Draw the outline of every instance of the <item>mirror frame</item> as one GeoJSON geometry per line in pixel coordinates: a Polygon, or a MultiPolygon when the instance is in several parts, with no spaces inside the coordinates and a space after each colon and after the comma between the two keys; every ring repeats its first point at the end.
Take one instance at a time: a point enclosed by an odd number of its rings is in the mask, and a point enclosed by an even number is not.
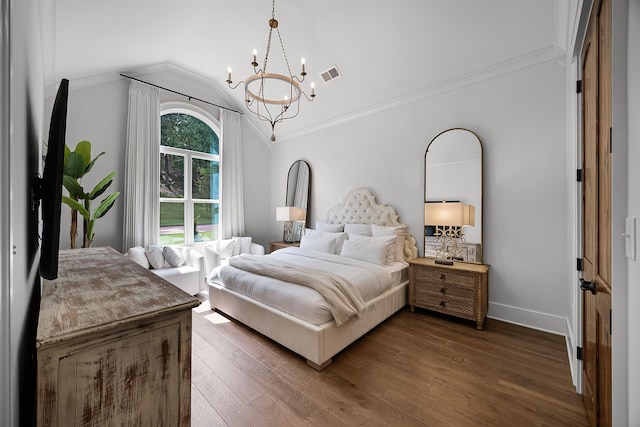
{"type": "MultiPolygon", "coordinates": [[[[482,264],[485,250],[484,227],[484,153],[482,141],[476,133],[468,129],[459,127],[447,129],[437,134],[428,144],[425,152],[424,165],[424,182],[423,193],[424,203],[427,203],[428,196],[427,191],[427,156],[432,145],[436,140],[444,134],[451,131],[465,131],[470,133],[477,141],[479,146],[480,152],[480,209],[476,208],[476,214],[479,215],[480,228],[480,255],[476,261],[458,261],[470,263],[482,264]]],[[[423,226],[423,244],[422,249],[424,252],[426,245],[426,223],[423,226]]],[[[426,257],[425,253],[422,255],[426,257]]]]}
{"type": "MultiPolygon", "coordinates": [[[[295,165],[305,165],[307,169],[308,173],[307,194],[306,206],[295,206],[298,207],[306,209],[305,223],[307,224],[309,220],[310,205],[311,187],[311,170],[310,166],[308,162],[304,160],[296,160],[290,167],[287,176],[287,184],[285,198],[285,206],[290,207],[295,205],[294,201],[290,201],[290,186],[294,177],[291,174],[294,169],[295,165]]],[[[293,198],[295,201],[295,194],[293,198]]],[[[293,185],[297,185],[294,182],[293,185]]]]}

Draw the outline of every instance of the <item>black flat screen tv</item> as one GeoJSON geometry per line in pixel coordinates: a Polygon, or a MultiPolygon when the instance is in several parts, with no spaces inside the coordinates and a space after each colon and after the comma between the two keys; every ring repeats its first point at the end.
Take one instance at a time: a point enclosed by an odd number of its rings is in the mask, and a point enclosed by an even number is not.
{"type": "Polygon", "coordinates": [[[62,79],[52,109],[44,168],[42,178],[36,179],[38,188],[34,190],[36,197],[41,199],[42,231],[41,249],[39,270],[40,276],[51,281],[57,278],[60,231],[61,209],[61,202],[63,187],[63,174],[69,82],[67,79],[62,79]]]}

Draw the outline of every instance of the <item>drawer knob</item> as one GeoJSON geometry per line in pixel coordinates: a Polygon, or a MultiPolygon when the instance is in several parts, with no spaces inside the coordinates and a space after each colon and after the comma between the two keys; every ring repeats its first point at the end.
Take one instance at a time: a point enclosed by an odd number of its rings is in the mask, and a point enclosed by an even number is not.
{"type": "Polygon", "coordinates": [[[439,305],[444,308],[445,306],[445,301],[440,301],[440,304],[439,305]]]}
{"type": "Polygon", "coordinates": [[[446,293],[446,289],[445,287],[441,287],[440,289],[440,293],[444,294],[446,293]]]}
{"type": "Polygon", "coordinates": [[[443,281],[447,279],[446,278],[444,274],[441,274],[439,278],[443,281]]]}

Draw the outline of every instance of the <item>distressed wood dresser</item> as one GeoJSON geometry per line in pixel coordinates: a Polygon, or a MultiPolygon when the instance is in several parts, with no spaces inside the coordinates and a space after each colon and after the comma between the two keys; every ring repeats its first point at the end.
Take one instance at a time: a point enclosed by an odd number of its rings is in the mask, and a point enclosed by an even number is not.
{"type": "Polygon", "coordinates": [[[37,351],[37,425],[67,426],[76,425],[153,425],[188,426],[190,422],[191,360],[191,308],[199,305],[199,301],[108,247],[60,250],[58,280],[43,281],[36,345],[37,351]]]}

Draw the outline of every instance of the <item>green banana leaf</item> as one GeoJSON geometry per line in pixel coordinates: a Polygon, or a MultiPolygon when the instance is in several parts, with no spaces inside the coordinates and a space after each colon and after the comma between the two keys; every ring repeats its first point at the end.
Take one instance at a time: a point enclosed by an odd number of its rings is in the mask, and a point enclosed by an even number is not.
{"type": "Polygon", "coordinates": [[[85,197],[84,190],[77,180],[67,175],[63,175],[63,183],[64,187],[68,190],[70,197],[74,199],[78,198],[82,199],[85,197]]]}
{"type": "Polygon", "coordinates": [[[87,236],[90,243],[93,241],[94,235],[93,230],[95,222],[95,220],[91,220],[87,222],[87,236]]]}
{"type": "Polygon", "coordinates": [[[89,195],[89,200],[94,200],[106,191],[106,190],[111,184],[116,173],[117,172],[112,172],[96,185],[89,195]]]}
{"type": "Polygon", "coordinates": [[[64,175],[68,175],[76,180],[83,177],[86,166],[82,155],[71,151],[67,157],[64,166],[64,175]]]}
{"type": "Polygon", "coordinates": [[[77,201],[67,196],[62,196],[62,202],[69,206],[72,210],[77,210],[85,219],[89,220],[90,216],[89,212],[85,208],[84,206],[77,201]]]}
{"type": "Polygon", "coordinates": [[[83,175],[87,174],[92,168],[98,158],[105,154],[105,152],[102,152],[99,154],[92,160],[88,163],[84,170],[83,175]]]}
{"type": "Polygon", "coordinates": [[[115,192],[103,200],[100,205],[93,213],[94,219],[98,219],[104,216],[111,208],[120,194],[120,192],[115,192]]]}
{"type": "Polygon", "coordinates": [[[91,144],[88,140],[84,140],[79,142],[78,142],[75,148],[74,152],[79,155],[83,157],[84,165],[88,165],[90,163],[91,159],[91,144]]]}

